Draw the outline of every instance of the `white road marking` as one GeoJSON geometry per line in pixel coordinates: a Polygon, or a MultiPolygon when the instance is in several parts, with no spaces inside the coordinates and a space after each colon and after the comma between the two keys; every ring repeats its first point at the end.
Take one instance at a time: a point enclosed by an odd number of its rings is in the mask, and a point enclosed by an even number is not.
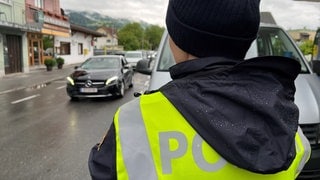
{"type": "Polygon", "coordinates": [[[40,96],[40,94],[36,94],[36,95],[31,96],[21,99],[11,102],[11,104],[15,104],[25,101],[35,98],[40,96]]]}
{"type": "Polygon", "coordinates": [[[67,87],[64,85],[65,86],[61,86],[56,88],[57,90],[62,89],[67,87]]]}

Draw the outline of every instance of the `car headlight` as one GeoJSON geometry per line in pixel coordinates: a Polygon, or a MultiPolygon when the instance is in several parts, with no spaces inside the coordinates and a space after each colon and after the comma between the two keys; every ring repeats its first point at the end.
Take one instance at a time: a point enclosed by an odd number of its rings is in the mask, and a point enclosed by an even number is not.
{"type": "Polygon", "coordinates": [[[68,83],[72,85],[73,87],[74,85],[74,81],[71,77],[67,77],[68,83]]]}
{"type": "Polygon", "coordinates": [[[118,80],[118,76],[114,76],[110,78],[106,81],[106,85],[112,84],[116,82],[118,80]]]}

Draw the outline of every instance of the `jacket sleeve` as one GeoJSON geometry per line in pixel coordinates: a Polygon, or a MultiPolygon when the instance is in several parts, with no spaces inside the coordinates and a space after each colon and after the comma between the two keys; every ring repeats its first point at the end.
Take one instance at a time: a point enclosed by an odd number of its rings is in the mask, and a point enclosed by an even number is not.
{"type": "Polygon", "coordinates": [[[109,130],[108,131],[102,142],[95,145],[91,150],[88,163],[90,173],[92,180],[115,180],[117,179],[116,174],[116,151],[115,132],[115,128],[113,123],[112,123],[109,130]]]}

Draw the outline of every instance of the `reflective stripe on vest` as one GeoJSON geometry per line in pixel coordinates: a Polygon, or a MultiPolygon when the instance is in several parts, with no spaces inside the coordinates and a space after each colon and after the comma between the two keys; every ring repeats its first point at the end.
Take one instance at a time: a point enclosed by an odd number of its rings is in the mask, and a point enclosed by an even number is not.
{"type": "Polygon", "coordinates": [[[311,148],[310,144],[308,140],[303,133],[300,127],[299,126],[297,134],[295,138],[296,142],[296,152],[297,156],[301,156],[300,160],[299,165],[296,170],[296,178],[302,170],[304,166],[307,162],[309,159],[311,155],[311,148]],[[301,148],[302,146],[302,150],[301,148]]]}
{"type": "Polygon", "coordinates": [[[123,180],[123,179],[138,180],[150,180],[157,179],[157,175],[155,170],[151,152],[146,132],[141,115],[139,103],[139,99],[137,98],[120,108],[120,114],[118,114],[118,123],[115,123],[116,133],[117,131],[118,136],[116,140],[117,142],[117,172],[122,172],[127,171],[127,176],[123,173],[118,173],[117,178],[123,180]],[[125,166],[118,166],[124,162],[125,166]],[[121,145],[119,146],[118,141],[121,145]],[[137,140],[139,141],[137,145],[137,140]]]}
{"type": "Polygon", "coordinates": [[[254,180],[268,180],[273,179],[278,180],[291,180],[296,177],[310,156],[308,150],[309,144],[300,129],[296,135],[296,157],[288,170],[273,174],[264,175],[253,173],[235,166],[227,162],[204,141],[165,97],[160,91],[149,95],[144,95],[121,107],[117,113],[114,120],[116,129],[117,161],[117,173],[118,179],[124,180],[125,179],[135,180],[146,179],[150,180],[163,179],[182,179],[187,180],[195,179],[254,180]]]}

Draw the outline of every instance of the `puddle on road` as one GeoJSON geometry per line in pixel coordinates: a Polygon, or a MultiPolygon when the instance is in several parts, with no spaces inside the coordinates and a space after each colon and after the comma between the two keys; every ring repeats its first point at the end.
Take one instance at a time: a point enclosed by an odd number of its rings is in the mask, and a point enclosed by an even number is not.
{"type": "Polygon", "coordinates": [[[31,87],[26,88],[26,90],[38,90],[46,87],[51,84],[51,82],[47,82],[49,83],[46,83],[35,85],[31,87]]]}
{"type": "Polygon", "coordinates": [[[34,90],[38,90],[46,87],[54,83],[58,83],[57,82],[61,83],[63,81],[65,84],[66,82],[63,77],[62,79],[58,79],[53,81],[48,82],[39,84],[29,87],[25,88],[25,90],[29,91],[34,90]]]}

